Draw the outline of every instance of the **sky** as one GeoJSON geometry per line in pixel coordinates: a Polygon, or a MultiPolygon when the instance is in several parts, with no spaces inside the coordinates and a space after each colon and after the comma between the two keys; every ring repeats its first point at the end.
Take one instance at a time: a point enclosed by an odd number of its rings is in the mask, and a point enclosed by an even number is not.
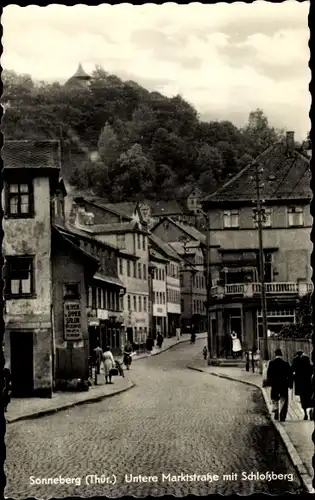
{"type": "Polygon", "coordinates": [[[278,4],[257,0],[249,5],[243,3],[207,5],[196,3],[185,5],[166,3],[162,5],[147,4],[139,6],[129,4],[107,5],[92,7],[80,4],[73,7],[51,5],[47,7],[10,5],[4,8],[2,17],[4,50],[1,62],[3,68],[30,74],[35,80],[58,81],[63,82],[75,72],[80,61],[89,74],[97,65],[125,80],[133,80],[150,90],[169,96],[180,94],[198,110],[201,120],[229,120],[239,127],[245,124],[250,112],[260,107],[268,117],[270,125],[295,131],[297,140],[304,140],[310,127],[309,117],[310,99],[308,88],[310,79],[308,42],[309,38],[308,20],[309,2],[299,3],[295,0],[288,0],[278,4]]]}

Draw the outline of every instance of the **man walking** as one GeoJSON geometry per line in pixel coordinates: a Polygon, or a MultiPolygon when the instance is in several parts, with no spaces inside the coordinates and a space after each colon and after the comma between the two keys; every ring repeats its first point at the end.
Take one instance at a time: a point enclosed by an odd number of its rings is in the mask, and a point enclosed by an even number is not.
{"type": "Polygon", "coordinates": [[[305,355],[301,349],[296,354],[292,362],[292,370],[294,377],[294,383],[295,395],[300,396],[300,401],[302,408],[304,412],[304,420],[308,419],[307,409],[312,407],[311,399],[312,395],[311,379],[312,377],[312,367],[309,356],[305,355]]]}
{"type": "Polygon", "coordinates": [[[274,415],[274,418],[283,422],[286,418],[288,409],[288,389],[293,387],[293,382],[292,371],[289,363],[283,360],[281,349],[276,349],[275,354],[275,358],[269,362],[267,373],[267,378],[268,384],[271,388],[271,397],[274,415]]]}

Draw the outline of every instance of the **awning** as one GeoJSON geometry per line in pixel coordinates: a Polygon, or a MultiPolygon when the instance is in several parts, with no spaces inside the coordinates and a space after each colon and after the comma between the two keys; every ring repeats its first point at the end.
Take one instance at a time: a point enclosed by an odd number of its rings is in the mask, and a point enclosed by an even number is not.
{"type": "Polygon", "coordinates": [[[122,281],[117,277],[105,275],[99,273],[95,273],[95,274],[93,277],[93,279],[108,283],[109,284],[118,286],[125,289],[126,288],[122,281]]]}

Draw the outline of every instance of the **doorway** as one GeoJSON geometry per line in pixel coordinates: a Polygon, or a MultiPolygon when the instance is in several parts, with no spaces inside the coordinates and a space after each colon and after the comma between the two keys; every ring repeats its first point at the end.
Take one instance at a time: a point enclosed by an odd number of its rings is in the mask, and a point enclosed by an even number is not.
{"type": "Polygon", "coordinates": [[[132,344],[134,343],[133,334],[133,329],[132,327],[128,327],[127,330],[127,341],[132,344]]]}
{"type": "Polygon", "coordinates": [[[22,332],[11,332],[10,336],[11,364],[12,390],[12,396],[19,397],[28,397],[33,394],[34,386],[34,375],[33,360],[34,356],[33,351],[33,332],[22,332]]]}

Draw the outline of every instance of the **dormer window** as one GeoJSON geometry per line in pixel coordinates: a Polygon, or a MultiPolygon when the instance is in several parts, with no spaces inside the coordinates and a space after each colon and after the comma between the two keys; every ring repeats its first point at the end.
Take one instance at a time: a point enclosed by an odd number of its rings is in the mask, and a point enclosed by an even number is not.
{"type": "Polygon", "coordinates": [[[225,210],[223,216],[223,224],[224,228],[238,228],[239,226],[239,210],[234,209],[232,210],[225,210]]]}
{"type": "Polygon", "coordinates": [[[292,207],[288,207],[288,223],[289,227],[299,227],[304,226],[304,214],[303,207],[299,206],[290,206],[292,207]]]}

